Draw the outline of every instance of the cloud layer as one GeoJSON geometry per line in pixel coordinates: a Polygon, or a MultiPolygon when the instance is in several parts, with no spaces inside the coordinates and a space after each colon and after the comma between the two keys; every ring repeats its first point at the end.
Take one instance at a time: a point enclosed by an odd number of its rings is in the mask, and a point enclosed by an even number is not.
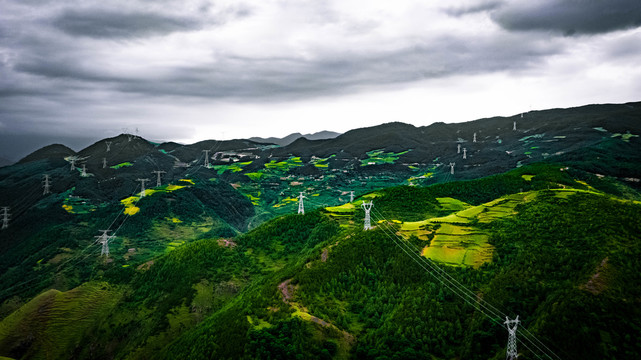
{"type": "MultiPolygon", "coordinates": [[[[551,0],[535,1],[469,0],[435,4],[411,0],[362,2],[354,0],[298,1],[267,0],[235,1],[175,1],[117,0],[106,2],[73,0],[61,1],[0,0],[0,101],[0,136],[15,133],[77,136],[78,132],[117,132],[124,127],[156,125],[147,132],[160,139],[193,138],[198,130],[215,123],[225,128],[227,119],[238,119],[240,106],[262,106],[265,113],[284,114],[306,106],[311,114],[318,103],[337,104],[343,99],[419,87],[426,93],[452,97],[465,92],[474,79],[495,79],[511,89],[509,82],[537,80],[529,84],[561,82],[572,84],[575,78],[600,80],[607,71],[623,90],[640,72],[629,70],[630,79],[618,78],[620,73],[639,62],[641,12],[638,0],[551,0]],[[181,118],[183,128],[172,127],[174,118],[181,118]]],[[[284,135],[288,132],[322,130],[274,118],[269,121],[281,121],[282,134],[266,134],[259,126],[251,135],[284,135]]],[[[455,119],[444,113],[439,120],[455,119]]]]}

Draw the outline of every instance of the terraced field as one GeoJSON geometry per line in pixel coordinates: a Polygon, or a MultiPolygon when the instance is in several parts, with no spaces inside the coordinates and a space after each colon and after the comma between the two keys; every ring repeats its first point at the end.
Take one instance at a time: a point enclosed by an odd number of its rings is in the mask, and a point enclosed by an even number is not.
{"type": "Polygon", "coordinates": [[[513,215],[515,207],[519,204],[531,200],[536,196],[536,192],[528,192],[509,195],[478,206],[473,206],[452,198],[441,198],[437,199],[442,208],[457,211],[444,217],[432,218],[416,222],[403,222],[398,233],[403,237],[408,238],[413,235],[430,243],[422,249],[422,255],[439,262],[454,266],[470,266],[476,268],[491,261],[494,248],[488,241],[489,235],[473,224],[477,223],[488,223],[503,217],[513,215]]]}

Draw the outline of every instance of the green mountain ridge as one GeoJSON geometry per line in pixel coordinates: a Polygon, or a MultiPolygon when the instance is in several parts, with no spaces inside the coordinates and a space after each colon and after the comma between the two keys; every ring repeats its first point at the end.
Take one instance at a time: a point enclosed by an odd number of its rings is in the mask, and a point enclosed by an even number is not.
{"type": "Polygon", "coordinates": [[[0,205],[11,204],[10,226],[0,232],[0,356],[18,359],[227,359],[455,359],[504,358],[507,336],[504,319],[519,316],[519,358],[573,359],[636,358],[641,351],[641,325],[639,276],[641,151],[638,124],[638,102],[526,113],[529,124],[518,117],[485,119],[463,124],[436,124],[421,129],[401,122],[351,131],[329,140],[298,140],[283,148],[241,140],[193,144],[154,144],[133,135],[112,138],[109,152],[103,140],[75,154],[60,145],[40,150],[19,163],[0,170],[0,205]],[[364,201],[373,201],[372,230],[363,231],[364,201]],[[100,231],[110,229],[109,256],[101,255],[100,231]],[[45,172],[52,179],[51,194],[43,194],[42,182],[45,172]],[[296,214],[299,192],[304,194],[305,214],[296,214]],[[456,152],[457,143],[468,149],[468,160],[456,152]],[[209,167],[204,166],[203,148],[209,149],[209,167]],[[157,187],[154,170],[165,170],[157,187]],[[138,179],[149,178],[142,193],[138,179]],[[513,132],[513,119],[524,129],[513,132]],[[448,163],[457,162],[453,176],[448,163]]]}

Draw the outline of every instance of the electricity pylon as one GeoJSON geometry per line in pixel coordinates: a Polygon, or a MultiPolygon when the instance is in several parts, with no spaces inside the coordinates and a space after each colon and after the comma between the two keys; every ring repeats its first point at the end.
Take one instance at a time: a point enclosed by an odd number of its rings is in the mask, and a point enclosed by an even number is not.
{"type": "Polygon", "coordinates": [[[205,165],[203,165],[207,168],[209,168],[210,167],[209,162],[209,157],[208,155],[210,150],[203,150],[204,153],[205,151],[205,165]]]}
{"type": "Polygon", "coordinates": [[[461,143],[457,144],[457,154],[461,152],[461,144],[459,144],[461,143]]]}
{"type": "Polygon", "coordinates": [[[102,234],[98,236],[95,236],[97,242],[101,243],[102,247],[101,252],[101,256],[104,255],[109,256],[109,248],[108,244],[110,240],[114,238],[114,236],[111,236],[107,234],[112,230],[98,230],[102,232],[102,234]]]}
{"type": "Polygon", "coordinates": [[[2,207],[2,225],[1,229],[5,229],[8,228],[10,214],[8,212],[10,208],[8,207],[2,207]]]}
{"type": "Polygon", "coordinates": [[[88,177],[87,173],[86,172],[86,165],[84,164],[82,165],[82,169],[81,176],[84,177],[88,177]]]}
{"type": "Polygon", "coordinates": [[[157,174],[157,183],[156,187],[160,187],[161,185],[161,174],[166,173],[165,171],[153,171],[151,172],[157,174]]]}
{"type": "Polygon", "coordinates": [[[354,201],[354,191],[350,191],[350,203],[354,201]]]}
{"type": "Polygon", "coordinates": [[[49,175],[47,174],[44,175],[43,185],[44,191],[43,190],[43,195],[49,194],[51,185],[49,181],[50,181],[49,175]]]}
{"type": "Polygon", "coordinates": [[[368,230],[372,228],[371,225],[371,220],[370,215],[371,209],[373,206],[373,201],[371,201],[368,203],[363,202],[361,205],[365,212],[364,225],[364,230],[368,230]]]}
{"type": "Polygon", "coordinates": [[[107,163],[106,158],[103,158],[103,169],[107,167],[107,163]]]}
{"type": "MultiPolygon", "coordinates": [[[[513,131],[516,131],[516,121],[514,121],[513,124],[513,131]]],[[[521,114],[521,119],[523,116],[523,114],[521,114]]]]}
{"type": "Polygon", "coordinates": [[[106,151],[108,152],[110,151],[110,147],[112,143],[111,141],[106,141],[105,143],[107,148],[106,151]]]}
{"type": "Polygon", "coordinates": [[[516,360],[518,356],[516,340],[516,333],[519,322],[520,323],[518,314],[515,320],[510,320],[506,315],[506,320],[504,323],[509,333],[508,342],[506,353],[506,360],[516,360]]]}
{"type": "Polygon", "coordinates": [[[141,189],[140,196],[141,198],[145,196],[145,182],[149,181],[149,179],[141,179],[139,178],[136,180],[141,182],[141,189]]]}
{"type": "Polygon", "coordinates": [[[449,165],[451,168],[451,173],[453,176],[454,172],[454,169],[455,163],[450,163],[449,165]]]}
{"type": "Polygon", "coordinates": [[[74,156],[69,158],[70,166],[70,171],[72,171],[76,169],[75,164],[78,158],[74,156]]]}
{"type": "Polygon", "coordinates": [[[305,197],[303,194],[303,192],[300,192],[298,199],[299,199],[298,214],[304,214],[304,204],[303,200],[305,197]]]}
{"type": "Polygon", "coordinates": [[[476,137],[477,133],[475,132],[473,135],[473,142],[476,143],[477,142],[476,137]]]}
{"type": "Polygon", "coordinates": [[[466,148],[463,148],[463,159],[466,159],[466,152],[467,152],[466,148]]]}

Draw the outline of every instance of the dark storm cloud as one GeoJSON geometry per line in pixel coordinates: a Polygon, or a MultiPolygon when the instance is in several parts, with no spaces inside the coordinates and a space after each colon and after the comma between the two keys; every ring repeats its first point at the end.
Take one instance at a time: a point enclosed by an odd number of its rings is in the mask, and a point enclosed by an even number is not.
{"type": "Polygon", "coordinates": [[[178,31],[194,30],[200,27],[200,23],[194,19],[168,16],[152,13],[131,13],[108,10],[100,10],[93,9],[84,11],[74,10],[67,10],[53,20],[53,25],[57,28],[72,36],[83,36],[95,38],[131,38],[154,35],[160,35],[178,31]]]}
{"type": "Polygon", "coordinates": [[[164,75],[135,79],[93,75],[88,74],[79,66],[63,62],[52,68],[46,62],[35,68],[27,66],[22,67],[40,75],[56,77],[63,75],[75,79],[110,82],[114,89],[124,93],[133,93],[152,96],[176,96],[229,99],[241,99],[281,101],[357,91],[362,88],[410,82],[455,75],[471,75],[499,71],[519,71],[535,66],[548,56],[561,53],[564,48],[549,41],[542,41],[532,38],[524,42],[522,37],[506,36],[498,38],[485,38],[470,42],[467,38],[456,36],[447,36],[425,43],[391,51],[337,55],[312,61],[291,57],[275,57],[257,58],[230,56],[207,65],[175,67],[158,71],[164,75]]]}
{"type": "Polygon", "coordinates": [[[496,0],[491,1],[487,1],[476,4],[464,6],[452,7],[445,8],[444,11],[447,15],[458,17],[466,15],[489,11],[496,9],[502,5],[504,1],[496,0]]]}
{"type": "Polygon", "coordinates": [[[584,34],[596,34],[632,28],[641,27],[641,1],[637,0],[545,0],[541,1],[522,0],[506,3],[492,14],[492,19],[505,29],[513,31],[522,31],[537,30],[561,32],[565,35],[584,34]]]}

